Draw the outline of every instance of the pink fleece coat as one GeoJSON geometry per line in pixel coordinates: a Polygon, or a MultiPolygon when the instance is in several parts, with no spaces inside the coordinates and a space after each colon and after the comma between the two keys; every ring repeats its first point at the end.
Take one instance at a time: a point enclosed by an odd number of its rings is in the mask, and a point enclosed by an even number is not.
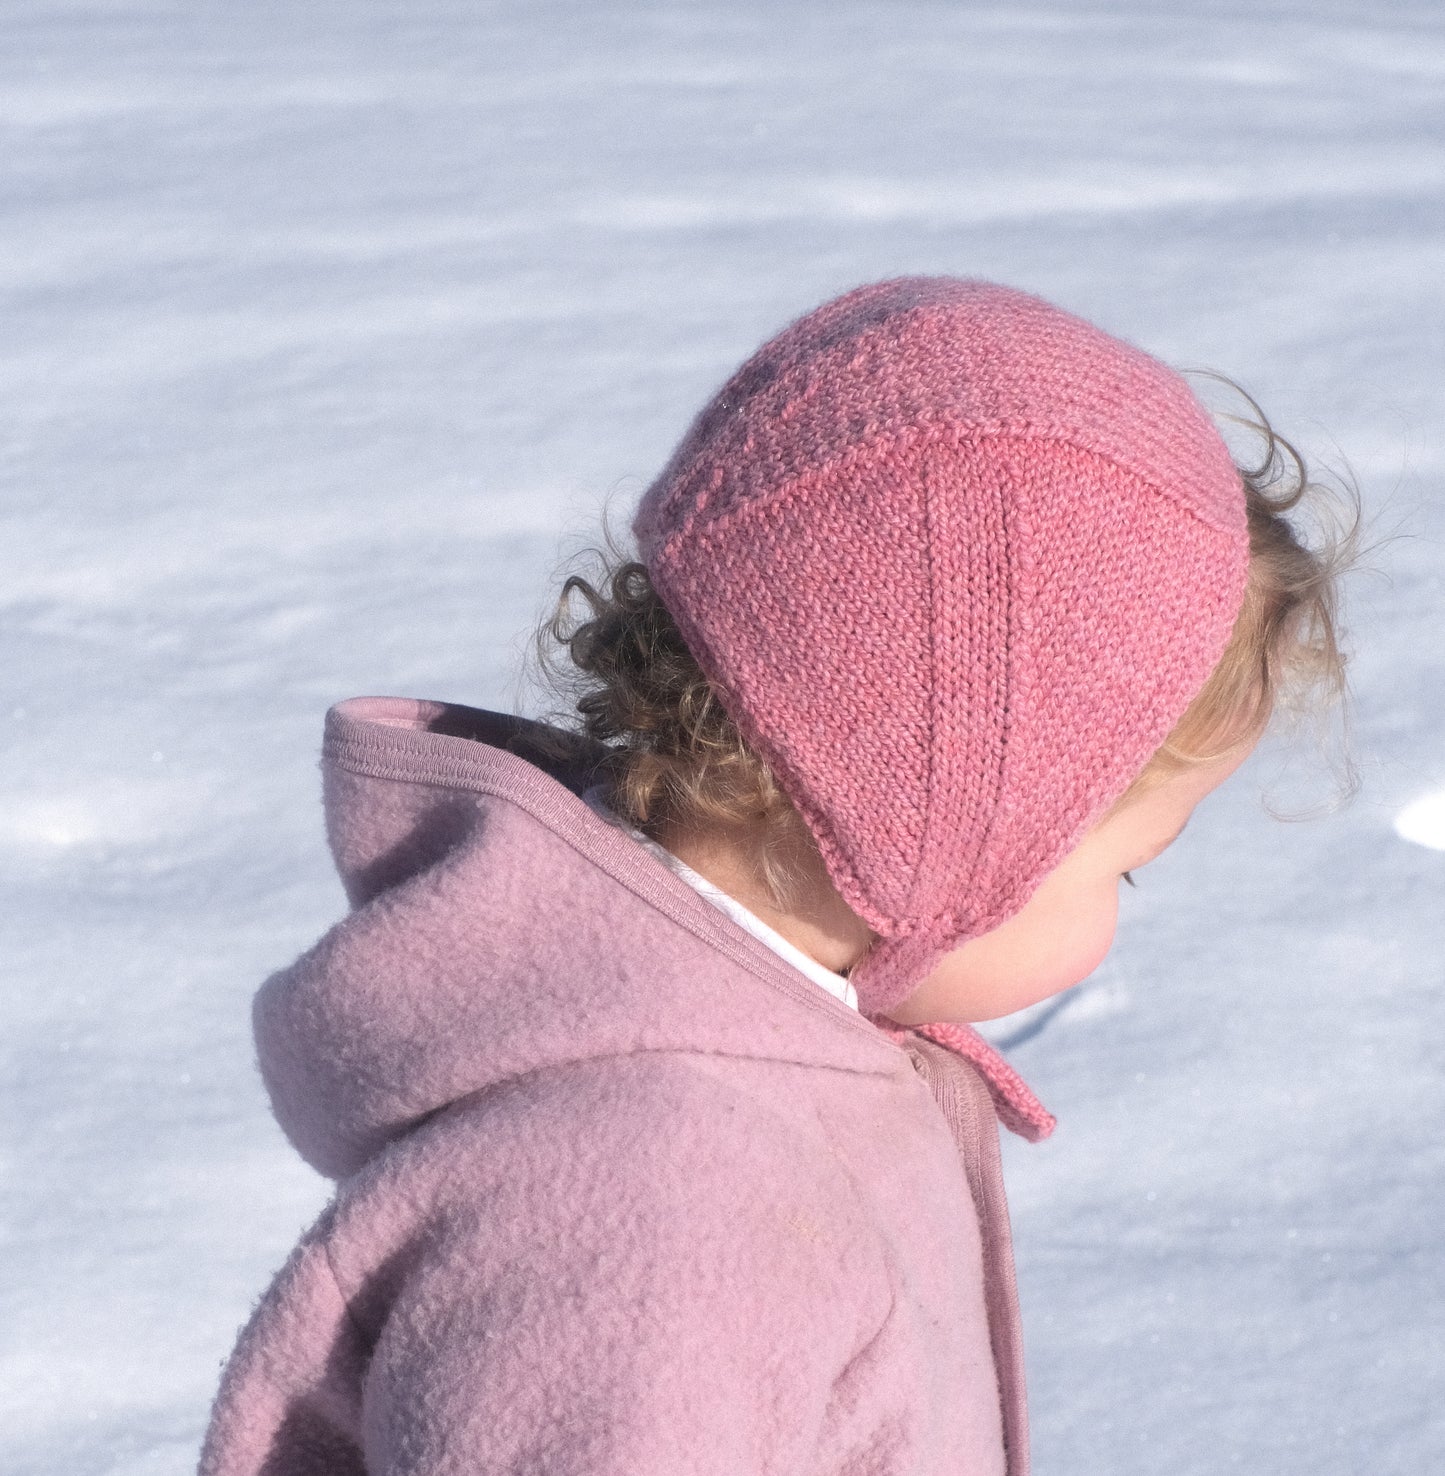
{"type": "Polygon", "coordinates": [[[1032,1138],[1053,1124],[1019,1080],[975,1032],[957,1026],[906,1030],[866,1018],[822,990],[581,801],[599,752],[581,741],[567,763],[540,757],[521,718],[401,699],[356,699],[329,713],[323,767],[329,837],[353,910],[312,949],[260,989],[254,1016],[260,1063],[279,1123],[309,1163],[338,1180],[337,1194],[263,1295],[227,1364],[200,1458],[203,1476],[904,1476],[1026,1476],[1028,1455],[1017,1297],[999,1162],[997,1116],[1032,1138]]]}

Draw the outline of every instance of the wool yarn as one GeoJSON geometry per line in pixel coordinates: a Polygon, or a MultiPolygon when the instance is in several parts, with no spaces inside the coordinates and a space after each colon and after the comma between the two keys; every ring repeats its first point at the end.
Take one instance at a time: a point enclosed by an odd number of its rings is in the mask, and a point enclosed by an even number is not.
{"type": "Polygon", "coordinates": [[[800,317],[750,356],[701,411],[636,509],[631,530],[658,594],[725,709],[809,825],[836,888],[877,937],[850,975],[865,1013],[882,1013],[908,996],[947,952],[1009,919],[1147,763],[1219,661],[1242,603],[1249,556],[1243,485],[1221,436],[1183,378],[1150,355],[1036,296],[984,280],[908,276],[860,286],[800,317]]]}

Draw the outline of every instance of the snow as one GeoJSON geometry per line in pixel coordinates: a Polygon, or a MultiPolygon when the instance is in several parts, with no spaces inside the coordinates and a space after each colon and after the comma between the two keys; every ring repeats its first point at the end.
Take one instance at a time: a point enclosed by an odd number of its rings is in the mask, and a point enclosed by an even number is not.
{"type": "Polygon", "coordinates": [[[1445,850],[1445,789],[1422,795],[1405,806],[1395,818],[1394,827],[1397,835],[1403,840],[1437,850],[1445,850]]]}
{"type": "Polygon", "coordinates": [[[1308,740],[1270,744],[1200,809],[1184,841],[1140,874],[1109,961],[1063,1002],[991,1028],[1062,1123],[1046,1145],[1007,1145],[1039,1473],[1340,1475],[1444,1470],[1445,866],[1445,445],[1444,26],[1429,0],[974,4],[523,2],[9,0],[0,16],[0,405],[0,588],[8,717],[0,785],[4,1159],[0,1252],[0,1420],[14,1476],[158,1476],[190,1470],[220,1364],[244,1316],[327,1193],[271,1123],[250,1054],[248,1000],[258,981],[310,943],[344,905],[322,844],[314,757],[326,704],[369,691],[530,708],[520,656],[567,556],[625,513],[707,394],[767,333],[847,285],[914,270],[986,275],[1043,293],[1176,362],[1236,375],[1317,461],[1353,467],[1383,545],[1347,593],[1360,796],[1320,819],[1274,820],[1329,801],[1333,781],[1308,740]]]}

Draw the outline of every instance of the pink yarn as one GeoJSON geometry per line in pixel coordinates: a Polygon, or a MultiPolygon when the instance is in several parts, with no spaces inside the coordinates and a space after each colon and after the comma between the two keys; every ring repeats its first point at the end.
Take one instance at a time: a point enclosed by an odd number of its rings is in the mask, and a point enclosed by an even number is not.
{"type": "Polygon", "coordinates": [[[1249,554],[1243,488],[1224,442],[1182,378],[1148,354],[1029,294],[981,281],[917,276],[862,286],[808,313],[761,347],[704,408],[637,509],[632,528],[656,589],[729,713],[807,821],[838,891],[878,937],[851,973],[862,1009],[879,1012],[907,997],[948,951],[1006,921],[1138,773],[1205,682],[1223,650],[1242,602],[1249,554]]]}
{"type": "Polygon", "coordinates": [[[921,1035],[933,1040],[976,1066],[988,1089],[999,1119],[1009,1130],[1031,1142],[1038,1142],[1050,1136],[1057,1126],[1057,1120],[1044,1106],[1013,1067],[982,1035],[966,1024],[940,1021],[906,1028],[885,1016],[873,1016],[872,1023],[896,1043],[905,1044],[911,1034],[921,1035]]]}

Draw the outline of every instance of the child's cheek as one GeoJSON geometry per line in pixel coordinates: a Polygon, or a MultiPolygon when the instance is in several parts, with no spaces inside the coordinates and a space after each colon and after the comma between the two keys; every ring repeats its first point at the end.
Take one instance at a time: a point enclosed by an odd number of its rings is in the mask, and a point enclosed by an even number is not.
{"type": "Polygon", "coordinates": [[[1111,949],[1114,939],[1114,929],[1112,925],[1101,933],[1096,946],[1091,953],[1084,970],[1079,976],[1078,982],[1092,974],[1102,963],[1111,949]]]}
{"type": "Polygon", "coordinates": [[[1079,977],[1080,981],[1093,972],[1103,961],[1111,949],[1116,935],[1118,912],[1118,892],[1116,883],[1103,890],[1092,934],[1091,946],[1086,952],[1085,967],[1079,977]]]}

